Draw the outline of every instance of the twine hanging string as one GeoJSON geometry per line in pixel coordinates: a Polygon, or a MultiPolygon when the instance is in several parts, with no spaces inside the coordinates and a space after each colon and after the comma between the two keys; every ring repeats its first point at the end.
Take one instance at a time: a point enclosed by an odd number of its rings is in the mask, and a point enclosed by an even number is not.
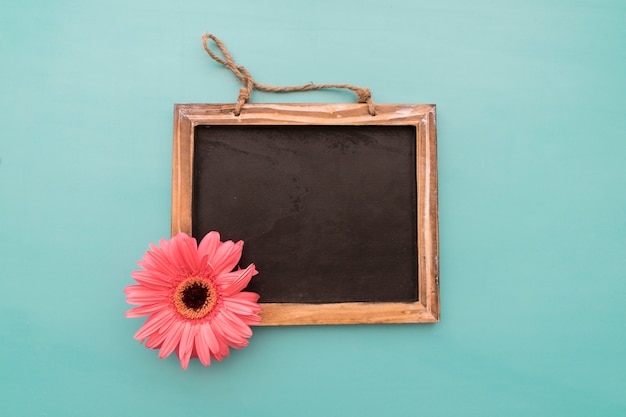
{"type": "Polygon", "coordinates": [[[213,35],[209,34],[205,34],[202,38],[204,48],[212,59],[231,70],[244,85],[240,90],[236,106],[235,105],[234,115],[239,117],[243,105],[249,101],[251,93],[255,89],[268,92],[286,92],[305,91],[325,89],[348,89],[352,91],[356,94],[358,103],[364,103],[368,105],[368,110],[370,115],[375,116],[376,112],[375,105],[371,97],[371,91],[367,88],[363,88],[348,84],[309,84],[297,86],[291,86],[283,87],[267,85],[258,83],[254,80],[249,72],[244,66],[236,65],[227,49],[221,41],[213,35]],[[208,44],[208,39],[212,40],[218,47],[222,53],[225,59],[218,57],[210,48],[208,44]]]}

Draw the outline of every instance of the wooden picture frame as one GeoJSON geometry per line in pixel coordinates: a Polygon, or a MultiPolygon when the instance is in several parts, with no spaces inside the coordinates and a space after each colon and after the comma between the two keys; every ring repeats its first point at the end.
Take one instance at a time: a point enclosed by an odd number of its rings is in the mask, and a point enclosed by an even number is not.
{"type": "Polygon", "coordinates": [[[233,115],[233,104],[176,104],[175,109],[173,147],[172,213],[171,235],[181,232],[192,234],[194,163],[194,145],[196,128],[206,126],[318,126],[414,126],[416,217],[416,243],[417,293],[414,301],[303,303],[297,302],[261,303],[263,308],[261,325],[365,324],[382,323],[422,323],[439,321],[439,272],[436,129],[436,114],[434,105],[405,105],[377,104],[377,116],[371,116],[364,104],[247,104],[239,116],[233,115]]]}

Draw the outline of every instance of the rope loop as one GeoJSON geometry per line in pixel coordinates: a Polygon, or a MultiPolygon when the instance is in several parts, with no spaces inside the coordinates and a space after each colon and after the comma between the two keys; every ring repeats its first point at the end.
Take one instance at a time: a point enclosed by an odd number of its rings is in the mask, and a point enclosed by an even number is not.
{"type": "Polygon", "coordinates": [[[325,89],[348,89],[354,92],[357,97],[357,102],[367,104],[369,114],[374,117],[377,113],[369,88],[360,87],[348,84],[314,84],[312,83],[304,85],[281,87],[256,83],[249,72],[244,66],[236,65],[225,45],[218,38],[211,34],[205,34],[202,38],[203,47],[212,59],[231,70],[236,77],[241,81],[244,86],[240,88],[237,103],[234,110],[234,115],[239,116],[244,105],[249,102],[253,89],[269,92],[284,92],[305,91],[325,89]],[[225,59],[223,59],[217,56],[211,49],[208,44],[209,39],[215,43],[225,59]]]}

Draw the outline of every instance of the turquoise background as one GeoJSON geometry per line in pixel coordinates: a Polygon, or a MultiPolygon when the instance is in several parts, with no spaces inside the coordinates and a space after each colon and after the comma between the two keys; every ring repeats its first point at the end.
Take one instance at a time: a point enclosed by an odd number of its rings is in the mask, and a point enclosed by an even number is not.
{"type": "MultiPolygon", "coordinates": [[[[319,0],[315,2],[263,1],[25,1],[3,2],[0,15],[0,415],[5,416],[409,416],[626,416],[626,3],[622,1],[353,1],[319,0]],[[231,73],[208,58],[199,40],[207,30],[219,36],[260,82],[280,85],[343,82],[370,87],[379,103],[434,103],[438,105],[442,322],[435,325],[325,326],[256,329],[250,346],[205,369],[195,360],[185,372],[173,356],[163,360],[131,338],[144,321],[124,318],[127,306],[122,292],[149,243],[169,234],[170,215],[172,117],[174,103],[233,102],[240,86],[231,73]]],[[[351,92],[314,92],[285,95],[253,93],[254,102],[352,102],[351,92]]]]}

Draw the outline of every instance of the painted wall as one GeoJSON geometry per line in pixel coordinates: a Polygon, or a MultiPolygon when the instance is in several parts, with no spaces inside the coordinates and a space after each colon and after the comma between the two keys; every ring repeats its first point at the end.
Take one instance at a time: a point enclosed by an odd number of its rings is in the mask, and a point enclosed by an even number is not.
{"type": "MultiPolygon", "coordinates": [[[[622,416],[626,414],[626,336],[624,296],[626,291],[626,4],[622,1],[357,1],[319,0],[315,2],[263,1],[25,1],[3,2],[0,15],[0,397],[1,416],[379,416],[622,416]],[[248,347],[205,369],[196,360],[185,373],[174,356],[162,361],[131,338],[143,320],[123,318],[127,307],[122,291],[148,245],[169,233],[172,114],[174,102],[233,102],[239,86],[232,74],[207,58],[199,41],[207,30],[218,35],[260,82],[284,85],[313,82],[346,82],[370,87],[380,103],[434,103],[438,105],[440,187],[442,323],[434,325],[341,326],[257,329],[248,347]]],[[[279,94],[254,93],[256,102],[352,102],[349,92],[279,94]]]]}

